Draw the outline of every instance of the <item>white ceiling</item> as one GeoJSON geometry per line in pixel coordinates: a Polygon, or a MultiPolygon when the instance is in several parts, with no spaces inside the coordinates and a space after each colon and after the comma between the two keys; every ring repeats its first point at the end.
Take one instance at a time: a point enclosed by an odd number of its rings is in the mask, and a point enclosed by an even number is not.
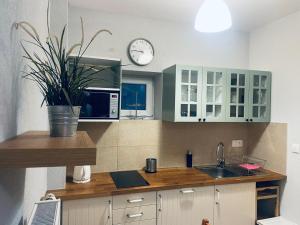
{"type": "MultiPolygon", "coordinates": [[[[70,4],[74,6],[99,10],[114,13],[119,13],[145,17],[149,18],[160,19],[179,22],[188,22],[192,23],[203,0],[83,0],[69,0],[70,4]]],[[[233,30],[250,31],[263,25],[297,11],[300,10],[300,0],[225,0],[229,7],[232,14],[233,24],[233,30]]]]}

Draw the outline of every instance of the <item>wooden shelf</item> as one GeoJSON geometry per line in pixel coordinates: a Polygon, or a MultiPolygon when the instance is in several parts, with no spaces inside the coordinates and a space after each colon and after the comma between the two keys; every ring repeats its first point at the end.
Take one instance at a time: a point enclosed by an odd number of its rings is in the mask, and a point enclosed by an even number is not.
{"type": "Polygon", "coordinates": [[[30,131],[0,143],[0,168],[16,168],[39,167],[48,167],[72,165],[92,165],[96,164],[96,146],[85,131],[79,131],[75,137],[50,137],[48,132],[40,131],[30,131]]]}
{"type": "Polygon", "coordinates": [[[261,187],[257,187],[256,191],[258,192],[256,193],[257,199],[257,219],[263,219],[280,216],[279,215],[280,209],[280,199],[279,201],[280,195],[280,186],[276,185],[271,185],[273,186],[266,185],[268,186],[261,187]]]}
{"type": "Polygon", "coordinates": [[[273,199],[275,199],[279,196],[277,195],[270,195],[266,196],[259,196],[258,195],[257,200],[273,199]]]}

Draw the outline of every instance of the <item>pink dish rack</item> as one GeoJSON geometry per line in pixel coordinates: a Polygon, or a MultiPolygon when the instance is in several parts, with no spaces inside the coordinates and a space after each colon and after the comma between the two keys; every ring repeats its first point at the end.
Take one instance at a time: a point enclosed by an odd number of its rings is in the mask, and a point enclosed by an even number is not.
{"type": "Polygon", "coordinates": [[[264,168],[265,164],[266,164],[266,160],[255,157],[249,156],[243,156],[242,162],[239,165],[240,167],[249,171],[260,170],[258,169],[264,168]]]}

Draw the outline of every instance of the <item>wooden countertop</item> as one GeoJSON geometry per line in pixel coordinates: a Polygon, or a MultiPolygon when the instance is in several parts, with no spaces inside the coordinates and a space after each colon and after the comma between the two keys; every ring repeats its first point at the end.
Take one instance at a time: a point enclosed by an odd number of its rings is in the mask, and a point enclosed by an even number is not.
{"type": "Polygon", "coordinates": [[[72,137],[50,137],[48,132],[44,131],[30,131],[0,143],[0,168],[15,168],[38,167],[63,166],[68,165],[92,165],[96,164],[96,146],[85,131],[78,131],[76,135],[72,137]]]}
{"type": "Polygon", "coordinates": [[[100,173],[92,174],[92,179],[90,183],[82,184],[67,183],[65,189],[50,191],[52,193],[63,200],[70,200],[86,198],[99,197],[114,195],[127,194],[131,193],[153,191],[166,190],[180,188],[194,187],[214,185],[232,184],[236,183],[255,182],[282,180],[286,178],[286,176],[270,171],[264,169],[264,175],[251,176],[247,177],[224,178],[220,179],[215,179],[196,169],[192,168],[191,169],[185,168],[169,168],[167,169],[159,169],[157,173],[152,174],[146,173],[143,171],[139,171],[144,178],[149,182],[149,186],[138,187],[121,189],[117,189],[109,173],[100,173]]]}

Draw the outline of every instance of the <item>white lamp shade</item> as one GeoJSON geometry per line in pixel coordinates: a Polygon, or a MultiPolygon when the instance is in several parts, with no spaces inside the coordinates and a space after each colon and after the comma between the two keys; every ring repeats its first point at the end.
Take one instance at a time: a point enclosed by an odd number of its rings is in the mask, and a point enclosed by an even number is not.
{"type": "Polygon", "coordinates": [[[200,8],[197,14],[195,22],[195,29],[200,32],[208,32],[206,33],[220,32],[229,29],[232,25],[232,24],[231,14],[228,7],[224,1],[222,0],[205,0],[201,7],[200,8]]]}

